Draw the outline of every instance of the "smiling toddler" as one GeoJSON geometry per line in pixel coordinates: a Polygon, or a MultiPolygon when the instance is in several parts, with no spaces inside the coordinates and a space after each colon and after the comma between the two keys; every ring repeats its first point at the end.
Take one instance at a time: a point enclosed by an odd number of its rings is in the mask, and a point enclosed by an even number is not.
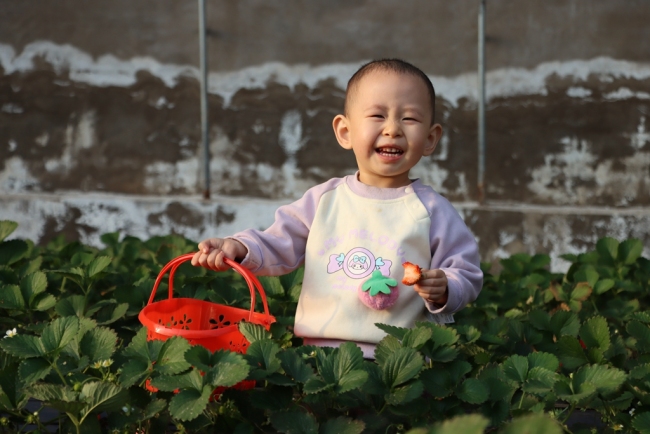
{"type": "Polygon", "coordinates": [[[336,346],[345,341],[355,341],[367,357],[372,359],[375,346],[386,334],[373,324],[380,323],[401,327],[413,327],[416,321],[432,320],[440,323],[453,322],[453,314],[475,300],[481,290],[483,275],[480,269],[477,243],[459,215],[449,202],[430,187],[410,178],[409,173],[422,157],[432,155],[442,134],[442,126],[435,122],[435,91],[428,77],[415,66],[398,59],[383,59],[364,64],[352,77],[347,86],[344,114],[337,115],[333,121],[334,132],[340,146],[354,153],[359,168],[356,174],[333,179],[309,189],[302,198],[277,210],[274,223],[265,231],[246,230],[225,238],[212,238],[202,241],[191,263],[215,270],[225,270],[224,256],[238,261],[257,275],[283,275],[305,264],[305,274],[295,319],[294,334],[303,338],[305,345],[336,346]],[[416,280],[406,281],[402,264],[412,264],[416,271],[416,280]]]}

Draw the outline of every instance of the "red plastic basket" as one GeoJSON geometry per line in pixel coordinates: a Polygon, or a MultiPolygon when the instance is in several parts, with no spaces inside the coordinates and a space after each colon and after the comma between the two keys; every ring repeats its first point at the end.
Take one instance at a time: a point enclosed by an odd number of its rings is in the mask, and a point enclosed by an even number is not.
{"type": "Polygon", "coordinates": [[[268,330],[275,319],[269,312],[265,293],[259,281],[250,271],[239,264],[226,258],[224,262],[245,278],[249,288],[251,297],[251,306],[249,310],[219,304],[190,298],[173,298],[173,279],[178,266],[194,257],[192,253],[174,258],[160,271],[147,304],[139,314],[139,320],[147,330],[147,340],[165,340],[173,336],[182,336],[192,344],[200,345],[212,351],[225,349],[244,354],[250,344],[238,329],[238,324],[243,320],[264,326],[268,330]],[[168,299],[154,302],[154,298],[159,285],[167,271],[169,271],[168,292],[168,299]],[[255,312],[256,290],[260,295],[265,313],[255,312]]]}

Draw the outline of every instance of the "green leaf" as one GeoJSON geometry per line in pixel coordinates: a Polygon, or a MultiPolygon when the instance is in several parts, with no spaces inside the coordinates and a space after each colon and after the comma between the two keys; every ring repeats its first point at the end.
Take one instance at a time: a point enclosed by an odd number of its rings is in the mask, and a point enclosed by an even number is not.
{"type": "Polygon", "coordinates": [[[80,295],[74,295],[61,299],[56,303],[55,310],[60,316],[76,316],[80,318],[84,317],[86,306],[86,300],[84,296],[80,295]]]}
{"type": "Polygon", "coordinates": [[[433,333],[431,329],[423,327],[416,327],[407,331],[402,340],[402,345],[408,348],[419,349],[432,337],[433,333]]]}
{"type": "MultiPolygon", "coordinates": [[[[588,282],[589,287],[593,287],[599,278],[599,274],[592,265],[586,265],[582,267],[574,274],[573,279],[576,282],[588,282]]],[[[579,299],[577,296],[573,299],[579,299]]]]}
{"type": "Polygon", "coordinates": [[[338,393],[343,393],[362,387],[368,379],[368,373],[364,370],[358,369],[356,370],[352,370],[343,374],[339,380],[335,390],[338,393]]]}
{"type": "Polygon", "coordinates": [[[23,360],[19,367],[19,374],[22,381],[27,385],[31,384],[46,377],[51,371],[52,367],[48,361],[41,357],[36,357],[23,360]]]}
{"type": "Polygon", "coordinates": [[[505,360],[503,364],[503,369],[505,374],[507,378],[520,384],[526,381],[528,370],[528,358],[518,355],[514,355],[505,360]]]}
{"type": "Polygon", "coordinates": [[[336,380],[340,380],[346,374],[354,370],[363,369],[363,354],[360,348],[355,344],[351,342],[346,342],[341,345],[333,355],[334,361],[333,369],[336,380]]]}
{"type": "Polygon", "coordinates": [[[564,368],[571,371],[589,362],[579,342],[575,337],[569,336],[562,336],[557,343],[558,357],[564,368]]]}
{"type": "Polygon", "coordinates": [[[19,334],[10,338],[0,339],[0,347],[6,352],[18,358],[26,358],[37,357],[45,355],[47,351],[45,349],[40,339],[36,336],[19,334]]]}
{"type": "Polygon", "coordinates": [[[256,324],[243,321],[239,323],[239,330],[250,343],[260,340],[266,340],[271,339],[272,336],[270,332],[266,330],[263,326],[256,324]]]}
{"type": "Polygon", "coordinates": [[[249,374],[250,368],[241,355],[238,363],[226,362],[219,362],[208,371],[207,378],[210,384],[215,387],[219,386],[230,387],[246,379],[247,375],[249,374]]]}
{"type": "Polygon", "coordinates": [[[596,386],[598,393],[602,394],[606,394],[614,392],[624,383],[627,377],[625,372],[616,368],[602,365],[593,365],[589,366],[583,367],[575,373],[573,378],[574,384],[579,384],[582,382],[588,382],[596,386]]]}
{"type": "Polygon", "coordinates": [[[118,337],[114,331],[108,328],[103,327],[99,327],[91,330],[84,334],[84,335],[80,342],[80,349],[82,354],[87,356],[90,363],[106,360],[112,357],[116,347],[118,337]]]}
{"type": "Polygon", "coordinates": [[[264,290],[267,296],[273,297],[276,296],[280,296],[284,294],[284,289],[281,281],[279,277],[273,276],[259,276],[258,278],[263,287],[264,290]]]}
{"type": "Polygon", "coordinates": [[[328,419],[321,427],[318,434],[361,434],[365,428],[365,424],[361,421],[357,420],[353,420],[349,418],[345,417],[340,417],[333,419],[328,419]]]}
{"type": "Polygon", "coordinates": [[[630,265],[636,262],[636,261],[641,255],[643,251],[643,244],[640,240],[636,239],[628,239],[620,243],[618,250],[618,260],[622,262],[623,264],[630,265]]]}
{"type": "Polygon", "coordinates": [[[281,366],[280,360],[277,358],[277,354],[280,348],[276,343],[270,340],[261,340],[251,343],[246,353],[245,358],[251,366],[258,367],[254,372],[260,377],[255,379],[260,379],[278,371],[281,366]]]}
{"type": "Polygon", "coordinates": [[[602,294],[614,287],[615,283],[616,282],[612,279],[600,279],[594,286],[594,292],[598,295],[602,294]]]}
{"type": "Polygon", "coordinates": [[[21,280],[20,285],[21,291],[26,302],[31,306],[33,306],[33,302],[36,295],[46,290],[47,286],[47,279],[45,273],[38,271],[25,277],[21,280]]]}
{"type": "Polygon", "coordinates": [[[19,287],[20,286],[11,284],[12,285],[6,285],[0,286],[0,308],[11,310],[24,310],[26,304],[19,287]]]}
{"type": "Polygon", "coordinates": [[[131,359],[122,365],[119,381],[123,387],[128,388],[138,383],[148,375],[151,365],[147,362],[141,359],[131,359]]]}
{"type": "Polygon", "coordinates": [[[102,256],[94,259],[89,263],[87,267],[86,272],[88,278],[92,278],[96,276],[104,270],[111,262],[113,258],[106,256],[102,256]]]}
{"type": "Polygon", "coordinates": [[[278,432],[288,434],[318,434],[318,423],[312,415],[308,413],[297,411],[288,411],[286,412],[277,412],[272,414],[270,419],[273,426],[278,432]]]}
{"type": "Polygon", "coordinates": [[[376,323],[375,326],[384,331],[388,334],[395,337],[401,341],[406,333],[408,332],[408,328],[399,327],[380,323],[376,323]]]}
{"type": "Polygon", "coordinates": [[[414,381],[414,382],[394,388],[385,396],[386,402],[392,405],[403,405],[408,403],[422,396],[424,389],[423,383],[420,381],[414,381]]]}
{"type": "Polygon", "coordinates": [[[636,320],[631,320],[626,326],[626,330],[630,335],[636,339],[636,350],[642,353],[646,353],[650,352],[650,327],[636,320]]]}
{"type": "Polygon", "coordinates": [[[43,294],[43,293],[36,296],[32,305],[32,309],[39,311],[46,311],[56,306],[57,301],[55,297],[51,294],[43,294]]]}
{"type": "Polygon", "coordinates": [[[286,374],[299,383],[305,383],[314,376],[311,366],[304,361],[295,351],[286,350],[278,354],[278,358],[280,359],[282,368],[286,374]]]}
{"type": "Polygon", "coordinates": [[[0,242],[5,240],[5,238],[15,231],[15,230],[18,226],[18,223],[13,221],[5,220],[1,220],[0,223],[0,242]]]}
{"type": "Polygon", "coordinates": [[[533,414],[516,418],[501,431],[504,434],[562,434],[563,430],[557,422],[544,414],[533,414]]]}
{"type": "Polygon", "coordinates": [[[120,386],[110,383],[98,381],[84,383],[78,398],[87,403],[86,413],[118,410],[123,406],[127,396],[128,392],[120,386]]]}
{"type": "Polygon", "coordinates": [[[489,421],[485,416],[478,414],[466,415],[456,416],[441,423],[436,424],[432,429],[428,431],[428,434],[483,434],[489,423],[489,421]]]}
{"type": "Polygon", "coordinates": [[[101,308],[96,317],[98,325],[106,325],[111,324],[118,320],[123,318],[129,308],[129,303],[121,303],[101,308]]]}
{"type": "Polygon", "coordinates": [[[193,389],[199,392],[201,392],[204,386],[203,377],[198,369],[193,369],[185,373],[177,375],[163,375],[152,379],[150,385],[162,391],[169,392],[173,392],[179,389],[193,389]]]}
{"type": "Polygon", "coordinates": [[[468,378],[460,386],[457,391],[458,398],[470,404],[480,404],[487,401],[490,392],[487,384],[480,380],[475,378],[468,378]]]}
{"type": "Polygon", "coordinates": [[[650,412],[643,412],[638,414],[633,418],[632,423],[632,427],[638,431],[642,434],[650,434],[650,412]]]}
{"type": "Polygon", "coordinates": [[[602,317],[592,317],[583,324],[580,330],[580,336],[588,348],[598,348],[603,351],[606,351],[610,346],[610,336],[607,321],[602,317]]]}
{"type": "Polygon", "coordinates": [[[549,353],[543,352],[534,352],[527,355],[528,361],[529,369],[534,369],[532,368],[539,367],[544,368],[552,372],[556,372],[559,367],[559,361],[555,355],[549,353]]]}
{"type": "Polygon", "coordinates": [[[41,336],[41,340],[47,353],[58,351],[62,349],[71,341],[76,337],[79,327],[79,320],[75,317],[61,317],[63,318],[58,318],[46,325],[41,336]]]}
{"type": "Polygon", "coordinates": [[[163,412],[167,405],[167,401],[163,399],[154,399],[145,407],[142,420],[145,420],[157,417],[158,414],[163,412]]]}
{"type": "Polygon", "coordinates": [[[596,250],[601,257],[607,261],[611,263],[615,262],[618,256],[619,244],[617,240],[610,237],[606,237],[598,240],[596,246],[596,250]]]}
{"type": "Polygon", "coordinates": [[[179,336],[173,336],[165,341],[160,350],[154,366],[154,370],[162,374],[177,374],[187,369],[191,366],[185,359],[185,353],[190,347],[189,341],[179,336]]]}
{"type": "Polygon", "coordinates": [[[522,388],[525,392],[540,395],[544,395],[553,390],[554,385],[557,380],[557,376],[554,372],[542,367],[532,367],[528,373],[526,382],[524,383],[522,388]]]}
{"type": "Polygon", "coordinates": [[[0,242],[0,265],[10,265],[18,261],[24,257],[27,253],[29,249],[28,244],[22,240],[14,239],[12,240],[4,241],[0,242]]]}
{"type": "Polygon", "coordinates": [[[207,386],[200,391],[192,389],[183,390],[170,399],[169,411],[173,418],[183,421],[188,421],[197,418],[206,408],[209,402],[210,397],[213,391],[211,387],[207,386]]]}
{"type": "Polygon", "coordinates": [[[392,388],[396,387],[410,380],[419,374],[422,369],[424,362],[420,353],[410,348],[400,348],[389,356],[382,367],[382,378],[385,384],[392,388]]]}
{"type": "Polygon", "coordinates": [[[402,346],[398,338],[391,335],[387,335],[381,340],[375,349],[374,355],[376,361],[378,365],[382,366],[385,362],[386,358],[391,354],[401,348],[402,346]]]}

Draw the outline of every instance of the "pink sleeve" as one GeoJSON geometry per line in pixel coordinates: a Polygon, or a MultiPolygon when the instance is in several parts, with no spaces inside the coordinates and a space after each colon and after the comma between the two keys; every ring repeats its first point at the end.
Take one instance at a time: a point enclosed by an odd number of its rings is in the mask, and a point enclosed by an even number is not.
{"type": "Polygon", "coordinates": [[[483,274],[480,268],[478,245],[473,235],[451,203],[434,191],[428,190],[416,192],[431,215],[430,243],[432,252],[431,269],[442,269],[448,277],[448,300],[445,306],[428,306],[431,313],[437,314],[457,312],[477,298],[482,288],[483,280],[483,274]]]}
{"type": "Polygon", "coordinates": [[[276,210],[274,223],[267,229],[263,231],[250,229],[237,233],[230,237],[238,240],[247,247],[248,253],[241,264],[257,275],[282,275],[292,271],[304,263],[306,242],[321,196],[344,182],[344,178],[334,178],[307,191],[302,198],[290,204],[281,207],[276,210]]]}

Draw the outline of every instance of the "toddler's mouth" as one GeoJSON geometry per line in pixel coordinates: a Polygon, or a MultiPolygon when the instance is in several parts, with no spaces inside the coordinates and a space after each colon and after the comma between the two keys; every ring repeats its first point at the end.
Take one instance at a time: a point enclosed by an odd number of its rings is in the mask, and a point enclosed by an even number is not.
{"type": "Polygon", "coordinates": [[[401,149],[396,147],[380,147],[375,150],[375,152],[381,155],[386,156],[398,156],[403,154],[405,152],[401,149]]]}

